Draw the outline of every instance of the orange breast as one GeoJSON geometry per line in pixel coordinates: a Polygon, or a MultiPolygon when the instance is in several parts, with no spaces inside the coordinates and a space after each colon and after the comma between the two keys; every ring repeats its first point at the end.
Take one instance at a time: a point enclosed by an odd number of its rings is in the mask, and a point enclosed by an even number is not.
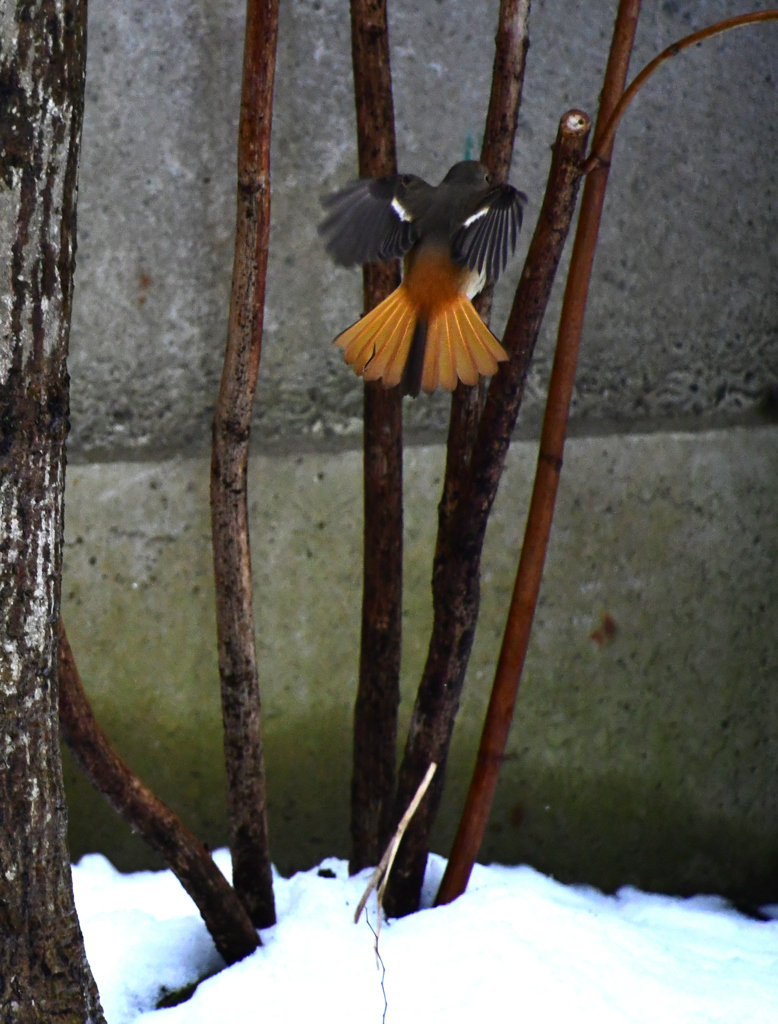
{"type": "Polygon", "coordinates": [[[419,318],[425,320],[453,305],[466,289],[469,271],[452,263],[448,251],[441,249],[425,248],[417,251],[412,250],[406,259],[405,273],[402,286],[407,290],[408,297],[419,318]]]}

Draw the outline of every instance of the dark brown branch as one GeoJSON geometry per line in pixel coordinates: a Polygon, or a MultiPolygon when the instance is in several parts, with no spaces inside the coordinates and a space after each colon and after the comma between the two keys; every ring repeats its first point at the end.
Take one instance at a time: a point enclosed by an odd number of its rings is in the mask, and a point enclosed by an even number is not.
{"type": "MultiPolygon", "coordinates": [[[[486,166],[495,182],[504,183],[508,182],[518,120],[529,39],[528,31],[530,0],[501,0],[496,35],[492,82],[480,160],[486,166]]],[[[442,497],[439,507],[439,523],[435,563],[446,561],[450,539],[450,523],[466,473],[486,390],[483,380],[477,387],[467,387],[459,382],[453,396],[447,442],[447,456],[442,497]]],[[[490,322],[492,290],[489,286],[477,298],[474,303],[485,324],[490,322]]]]}
{"type": "MultiPolygon", "coordinates": [[[[568,414],[587,295],[608,174],[611,146],[602,150],[607,161],[586,179],[561,316],[556,350],[540,444],[535,482],[515,586],[474,774],[450,862],[436,902],[449,902],[464,891],[482,839],[503,758],[541,580],[562,461],[568,414]]],[[[598,124],[605,123],[623,91],[640,7],[640,0],[620,0],[598,114],[598,124]]]]}
{"type": "Polygon", "coordinates": [[[220,954],[229,965],[251,953],[261,943],[241,902],[202,844],[174,813],[154,795],[113,749],[96,720],[84,690],[62,620],[59,624],[59,716],[62,735],[89,781],[107,800],[118,814],[154,849],[161,855],[196,904],[220,954]]]}
{"type": "MultiPolygon", "coordinates": [[[[402,502],[402,413],[400,388],[385,390],[380,383],[364,384],[364,547],[362,622],[358,693],[355,701],[353,768],[351,798],[351,873],[376,864],[391,835],[395,771],[401,640],[403,519],[402,502]]],[[[352,47],[360,176],[382,176],[397,172],[390,60],[385,0],[351,0],[352,47]]],[[[396,263],[364,267],[364,311],[370,311],[399,285],[399,267],[396,263]]]]}
{"type": "MultiPolygon", "coordinates": [[[[479,593],[480,557],[487,524],[521,402],[528,369],[574,210],[580,175],[579,169],[588,138],[589,120],[582,112],[571,111],[561,119],[544,201],[515,296],[504,339],[511,358],[491,382],[465,486],[451,526],[451,545],[445,562],[436,562],[433,638],[412,721],[411,732],[400,774],[400,798],[413,791],[431,758],[445,761],[477,621],[479,593]]],[[[429,845],[429,839],[442,791],[438,776],[409,829],[390,887],[389,913],[407,913],[416,908],[429,845]]]]}
{"type": "Polygon", "coordinates": [[[256,927],[269,927],[275,920],[267,825],[265,776],[254,625],[247,500],[247,472],[250,429],[261,349],[270,213],[270,136],[279,0],[248,0],[239,127],[237,218],[235,250],[226,355],[214,422],[211,470],[211,497],[219,666],[221,683],[234,887],[256,927]]]}
{"type": "Polygon", "coordinates": [[[637,93],[659,67],[686,49],[725,32],[757,23],[778,20],[778,10],[745,14],[724,20],[692,34],[674,43],[659,54],[640,72],[624,92],[592,148],[592,153],[582,167],[582,173],[588,173],[606,160],[605,151],[611,149],[618,124],[637,93]]]}
{"type": "Polygon", "coordinates": [[[480,160],[486,166],[495,182],[504,183],[508,181],[518,120],[529,40],[528,27],[531,0],[502,0],[499,10],[491,91],[480,160]]]}
{"type": "MultiPolygon", "coordinates": [[[[451,592],[444,582],[444,575],[453,555],[452,544],[453,521],[466,475],[482,406],[483,386],[467,387],[459,383],[452,397],[443,488],[438,510],[438,530],[433,570],[433,603],[436,610],[425,672],[420,684],[417,710],[427,702],[424,693],[431,685],[428,670],[432,665],[444,665],[447,659],[441,647],[447,647],[447,637],[458,632],[453,610],[449,616],[446,603],[451,592]]],[[[529,0],[500,0],[492,81],[481,159],[496,181],[508,181],[520,103],[528,41],[529,0]]],[[[418,773],[432,760],[441,761],[441,768],[445,768],[445,754],[426,755],[419,749],[411,759],[409,738],[402,764],[394,814],[396,821],[422,777],[418,773]]],[[[410,844],[407,840],[400,852],[400,861],[389,889],[387,905],[392,914],[406,913],[415,908],[419,893],[413,891],[418,870],[411,872],[414,881],[409,882],[407,858],[410,844]]],[[[445,775],[441,769],[424,804],[437,808],[445,775]]],[[[491,305],[491,291],[487,290],[476,302],[480,315],[488,322],[491,305]]],[[[452,676],[436,682],[446,693],[456,684],[452,676]]],[[[426,819],[416,822],[411,837],[426,832],[426,819]]],[[[478,599],[471,596],[469,603],[473,617],[477,617],[478,599]]],[[[441,722],[441,740],[450,734],[449,722],[441,722]]],[[[458,697],[450,712],[452,723],[458,704],[458,697]]],[[[464,655],[465,665],[470,649],[464,655]]],[[[416,853],[417,866],[421,855],[416,853]]]]}

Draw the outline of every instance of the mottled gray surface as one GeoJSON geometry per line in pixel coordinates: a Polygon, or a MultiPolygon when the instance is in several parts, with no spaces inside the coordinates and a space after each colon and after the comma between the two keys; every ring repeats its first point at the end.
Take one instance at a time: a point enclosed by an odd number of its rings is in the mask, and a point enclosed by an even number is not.
{"type": "MultiPolygon", "coordinates": [[[[681,434],[662,431],[758,419],[775,406],[778,383],[778,217],[776,205],[778,26],[762,26],[709,42],[666,65],[638,99],[618,137],[575,393],[573,431],[596,436],[569,441],[549,559],[514,728],[483,857],[517,861],[610,888],[625,881],[672,891],[712,890],[775,900],[778,563],[775,426],[681,434]]],[[[231,270],[243,2],[92,0],[71,367],[73,385],[64,615],[99,718],[123,754],[207,842],[226,841],[205,458],[223,354],[231,270]]],[[[255,585],[274,859],[286,871],[346,851],[351,722],[358,656],[361,510],[360,454],[326,450],[359,446],[362,387],[330,342],[361,310],[361,274],[328,265],[317,238],[318,195],[353,177],[356,165],[348,12],[346,0],[283,0],[273,144],[273,211],[265,338],[254,433],[258,446],[295,455],[255,459],[251,471],[255,585]]],[[[454,161],[478,151],[487,98],[497,2],[389,2],[400,166],[437,181],[454,161]]],[[[531,195],[522,246],[534,226],[558,118],[571,105],[593,112],[607,50],[612,4],[533,0],[529,62],[512,181],[531,195]]],[[[524,443],[513,446],[485,553],[482,615],[450,762],[450,778],[435,845],[446,852],[466,786],[511,587],[535,452],[524,443]]],[[[443,449],[407,448],[403,729],[423,664],[430,617],[429,576],[443,449]]],[[[148,853],[69,766],[73,853],[100,848],[124,868],[148,863],[148,853]]],[[[633,71],[673,40],[715,19],[751,9],[745,2],[667,0],[642,14],[633,71]]],[[[557,286],[518,429],[532,435],[540,414],[560,296],[557,286]]],[[[442,438],[448,398],[406,402],[406,438],[442,438]]],[[[497,291],[494,326],[501,330],[520,267],[518,258],[497,291]]]]}
{"type": "MultiPolygon", "coordinates": [[[[775,513],[778,427],[681,434],[575,439],[569,442],[545,577],[505,764],[481,857],[506,862],[527,861],[562,878],[611,888],[627,882],[662,891],[715,891],[763,902],[777,900],[778,802],[775,773],[778,756],[778,524],[775,513]]],[[[207,843],[226,843],[224,781],[209,531],[207,459],[73,467],[69,482],[62,614],[99,720],[121,753],[207,843]]],[[[271,842],[274,861],[284,873],[347,852],[352,719],[358,661],[361,581],[361,458],[359,452],[252,459],[250,479],[260,681],[264,705],[271,842]]],[[[532,442],[514,443],[483,553],[482,610],[449,765],[449,779],[433,847],[447,854],[469,779],[509,601],[536,453],[532,442]]],[[[423,664],[430,629],[430,575],[444,450],[437,446],[407,452],[401,744],[423,664]]],[[[67,762],[72,852],[100,849],[124,869],[151,864],[151,855],[67,762]]]]}
{"type": "MultiPolygon", "coordinates": [[[[87,94],[79,216],[79,252],[72,341],[73,413],[72,453],[76,456],[144,457],[158,451],[201,451],[207,444],[225,337],[234,219],[235,142],[241,62],[243,3],[239,0],[176,0],[156,5],[134,0],[91,0],[87,94]]],[[[766,24],[711,41],[669,63],[638,98],[618,137],[573,409],[579,431],[732,419],[759,408],[778,384],[778,216],[776,205],[778,26],[766,24]]],[[[293,0],[282,3],[273,146],[273,215],[265,336],[255,434],[259,442],[289,449],[358,441],[363,389],[329,341],[360,313],[361,274],[328,266],[315,234],[319,194],[354,176],[356,166],[348,14],[346,0],[293,0]]],[[[491,70],[497,0],[401,2],[389,4],[400,167],[437,180],[455,160],[479,149],[491,70]]],[[[612,5],[534,0],[525,95],[511,180],[530,194],[524,244],[536,218],[558,117],[571,105],[593,112],[608,43],[612,5]]],[[[634,70],[669,42],[711,21],[767,3],[669,1],[647,6],[639,27],[634,70]]],[[[555,295],[519,428],[531,432],[538,417],[550,359],[550,332],[559,312],[555,295]]],[[[408,402],[406,424],[412,435],[439,436],[447,419],[447,397],[408,402]]],[[[498,291],[494,326],[501,329],[519,268],[517,259],[498,291]]]]}

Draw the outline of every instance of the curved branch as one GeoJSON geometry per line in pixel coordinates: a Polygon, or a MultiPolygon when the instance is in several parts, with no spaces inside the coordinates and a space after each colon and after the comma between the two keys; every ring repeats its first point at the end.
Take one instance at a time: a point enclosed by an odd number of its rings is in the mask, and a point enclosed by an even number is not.
{"type": "Polygon", "coordinates": [[[591,154],[582,166],[581,173],[586,174],[608,161],[604,154],[610,150],[618,124],[637,93],[659,67],[684,50],[703,41],[734,29],[748,26],[755,23],[778,20],[778,10],[774,9],[763,12],[755,12],[727,19],[696,32],[672,44],[651,61],[636,77],[622,95],[601,133],[593,141],[591,154]]]}
{"type": "Polygon", "coordinates": [[[84,774],[115,810],[146,842],[162,856],[197,906],[219,952],[228,964],[236,962],[254,951],[261,943],[245,909],[203,845],[183,823],[140,779],[114,750],[97,722],[84,690],[63,623],[60,618],[58,647],[59,671],[59,717],[62,734],[84,774]]]}
{"type": "Polygon", "coordinates": [[[261,352],[270,220],[270,149],[272,106],[278,19],[278,0],[247,0],[243,74],[238,139],[238,178],[235,247],[225,362],[214,419],[210,485],[217,631],[234,886],[255,927],[268,927],[276,923],[267,821],[264,754],[254,618],[247,493],[249,438],[261,352]]]}

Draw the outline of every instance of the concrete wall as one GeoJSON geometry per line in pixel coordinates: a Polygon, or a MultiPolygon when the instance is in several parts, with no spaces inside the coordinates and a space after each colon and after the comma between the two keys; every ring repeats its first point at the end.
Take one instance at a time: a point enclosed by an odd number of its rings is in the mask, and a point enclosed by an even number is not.
{"type": "MultiPolygon", "coordinates": [[[[778,344],[775,117],[778,29],[767,25],[715,40],[670,62],[638,99],[620,131],[594,275],[558,516],[510,752],[483,855],[610,887],[626,882],[675,891],[712,889],[750,900],[775,899],[778,608],[776,487],[778,344]]],[[[73,646],[98,716],[124,755],[209,843],[226,841],[207,502],[207,448],[224,344],[232,254],[236,130],[242,41],[242,3],[174,0],[166,5],[91,0],[87,98],[79,211],[79,249],[72,341],[72,417],[63,608],[73,646]]],[[[345,1],[282,3],[273,145],[273,215],[265,334],[251,469],[252,530],[274,858],[283,872],[347,850],[350,725],[358,654],[361,500],[359,441],[362,388],[330,340],[360,312],[361,275],[329,266],[317,243],[318,196],[356,173],[348,14],[345,1]]],[[[488,94],[497,3],[389,3],[400,166],[437,181],[454,161],[478,150],[488,94]]],[[[446,853],[472,763],[517,557],[559,302],[556,288],[485,551],[482,616],[456,735],[448,791],[434,845],[446,853]]],[[[610,5],[534,2],[530,52],[512,180],[530,195],[524,245],[534,225],[558,117],[571,105],[593,112],[609,39],[610,5]]],[[[428,640],[430,565],[449,399],[442,395],[406,402],[406,596],[402,715],[406,723],[428,640]]],[[[155,861],[88,789],[68,761],[72,853],[101,848],[125,869],[155,861]]],[[[674,38],[747,7],[735,2],[671,3],[648,7],[640,24],[634,70],[674,38]]],[[[498,288],[493,326],[501,330],[521,264],[519,256],[498,288]]]]}
{"type": "MultiPolygon", "coordinates": [[[[79,252],[72,343],[73,452],[93,457],[148,457],[160,451],[204,451],[221,370],[232,255],[236,134],[242,45],[242,0],[173,0],[164,4],[94,0],[90,6],[88,78],[79,214],[79,252]]],[[[733,33],[681,56],[662,70],[638,98],[620,130],[601,236],[575,402],[575,418],[582,429],[621,429],[690,417],[727,422],[768,403],[778,384],[777,197],[775,174],[778,27],[769,25],[733,33]]],[[[330,343],[361,311],[361,274],[328,265],[314,230],[321,217],[318,196],[356,175],[348,6],[344,0],[294,0],[282,4],[273,144],[273,215],[264,347],[255,428],[257,439],[291,451],[308,441],[358,440],[362,388],[330,343]]],[[[400,167],[438,181],[452,163],[479,149],[491,73],[497,1],[424,0],[389,4],[400,167]]],[[[524,245],[535,224],[559,116],[573,105],[593,113],[608,47],[611,4],[535,1],[531,24],[532,39],[512,180],[530,195],[524,245]]],[[[678,2],[645,5],[633,69],[689,30],[752,6],[731,2],[678,2]]],[[[559,295],[552,304],[521,422],[530,434],[540,414],[559,295]]],[[[441,396],[407,404],[409,436],[443,439],[448,405],[441,396]]],[[[498,289],[494,325],[501,330],[522,262],[518,257],[498,289]]]]}
{"type": "MultiPolygon", "coordinates": [[[[629,882],[653,888],[722,891],[763,900],[772,890],[778,842],[775,766],[778,759],[778,660],[775,487],[778,476],[778,429],[738,430],[573,439],[569,446],[549,559],[513,731],[483,857],[508,862],[527,860],[559,876],[609,887],[629,882]]],[[[225,842],[224,796],[205,459],[76,466],[71,469],[63,608],[71,641],[99,718],[121,751],[210,844],[225,842]]],[[[251,464],[253,549],[260,666],[267,741],[269,807],[274,858],[283,872],[310,865],[328,854],[347,855],[351,715],[356,683],[360,610],[361,455],[344,454],[256,457],[251,464]]],[[[455,737],[449,784],[434,846],[448,851],[469,778],[512,586],[536,452],[532,442],[515,442],[484,552],[482,613],[455,737]]],[[[401,719],[404,733],[423,664],[431,616],[429,578],[444,449],[434,445],[406,451],[406,551],[401,719]]],[[[121,867],[155,862],[71,767],[68,771],[75,855],[94,848],[106,849],[121,867]]]]}

